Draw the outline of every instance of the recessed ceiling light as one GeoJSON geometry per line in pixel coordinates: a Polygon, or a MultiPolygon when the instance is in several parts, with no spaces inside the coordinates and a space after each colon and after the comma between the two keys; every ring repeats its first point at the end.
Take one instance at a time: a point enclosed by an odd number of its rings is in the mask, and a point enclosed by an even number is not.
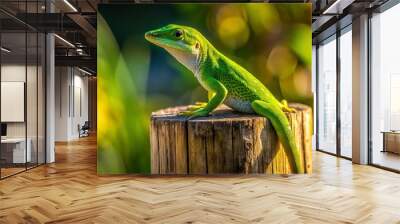
{"type": "Polygon", "coordinates": [[[342,14],[344,9],[346,8],[354,2],[356,0],[337,0],[333,2],[328,8],[324,10],[322,14],[326,15],[329,14],[342,14]]]}
{"type": "Polygon", "coordinates": [[[8,53],[9,53],[12,51],[4,47],[1,47],[1,49],[0,47],[1,51],[8,53]]]}
{"type": "Polygon", "coordinates": [[[63,0],[65,4],[69,6],[74,12],[78,12],[78,10],[67,0],[63,0]]]}
{"type": "Polygon", "coordinates": [[[78,67],[78,70],[90,76],[94,75],[93,74],[83,69],[78,67]]]}
{"type": "Polygon", "coordinates": [[[75,48],[75,44],[74,46],[73,44],[62,37],[56,34],[53,35],[63,42],[69,46],[73,48],[75,48]]]}

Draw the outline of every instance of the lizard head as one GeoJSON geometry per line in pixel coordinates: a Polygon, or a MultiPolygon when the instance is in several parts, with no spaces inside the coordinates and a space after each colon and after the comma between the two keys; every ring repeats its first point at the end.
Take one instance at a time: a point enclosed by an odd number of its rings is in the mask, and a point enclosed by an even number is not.
{"type": "Polygon", "coordinates": [[[145,33],[145,38],[150,42],[156,45],[165,49],[181,63],[193,72],[198,66],[198,60],[201,52],[202,46],[201,46],[204,41],[204,37],[198,31],[193,28],[185,26],[171,24],[160,28],[149,31],[145,33]]]}

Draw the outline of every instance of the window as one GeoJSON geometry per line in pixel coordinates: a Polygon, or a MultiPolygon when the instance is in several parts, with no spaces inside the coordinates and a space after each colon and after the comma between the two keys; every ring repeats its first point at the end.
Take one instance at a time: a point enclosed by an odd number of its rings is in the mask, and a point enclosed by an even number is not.
{"type": "Polygon", "coordinates": [[[400,170],[400,102],[399,98],[400,92],[400,68],[399,57],[400,47],[399,43],[400,35],[400,31],[396,28],[400,19],[400,5],[397,5],[381,13],[373,15],[371,19],[371,77],[370,118],[371,122],[370,129],[372,145],[371,152],[371,161],[373,164],[397,170],[400,170]]]}
{"type": "Polygon", "coordinates": [[[340,39],[340,104],[340,155],[345,157],[352,158],[352,38],[351,25],[343,30],[340,39]]]}
{"type": "Polygon", "coordinates": [[[336,36],[333,36],[323,43],[319,45],[318,50],[318,100],[318,137],[318,149],[324,151],[331,153],[336,153],[336,125],[336,80],[337,74],[336,67],[336,36]]]}

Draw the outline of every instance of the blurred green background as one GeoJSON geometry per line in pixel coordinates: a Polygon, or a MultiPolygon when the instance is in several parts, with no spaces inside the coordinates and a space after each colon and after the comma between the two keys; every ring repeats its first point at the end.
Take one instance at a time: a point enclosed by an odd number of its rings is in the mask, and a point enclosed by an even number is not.
{"type": "Polygon", "coordinates": [[[286,99],[290,102],[299,102],[312,106],[313,96],[311,89],[311,54],[312,49],[311,22],[311,4],[277,4],[257,3],[223,4],[146,4],[124,5],[100,5],[98,17],[98,164],[98,174],[141,173],[147,175],[150,171],[149,121],[152,111],[173,106],[190,104],[196,101],[206,101],[207,95],[197,82],[192,73],[179,63],[164,50],[149,43],[143,38],[145,32],[171,23],[192,26],[201,32],[218,50],[244,67],[265,84],[278,99],[286,99]]]}

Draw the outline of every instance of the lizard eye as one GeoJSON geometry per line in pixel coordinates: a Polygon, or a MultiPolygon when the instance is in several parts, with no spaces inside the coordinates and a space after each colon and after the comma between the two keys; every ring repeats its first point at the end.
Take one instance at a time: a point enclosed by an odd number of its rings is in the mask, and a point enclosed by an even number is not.
{"type": "Polygon", "coordinates": [[[177,30],[175,33],[175,36],[178,38],[182,37],[183,33],[181,30],[177,30]]]}

